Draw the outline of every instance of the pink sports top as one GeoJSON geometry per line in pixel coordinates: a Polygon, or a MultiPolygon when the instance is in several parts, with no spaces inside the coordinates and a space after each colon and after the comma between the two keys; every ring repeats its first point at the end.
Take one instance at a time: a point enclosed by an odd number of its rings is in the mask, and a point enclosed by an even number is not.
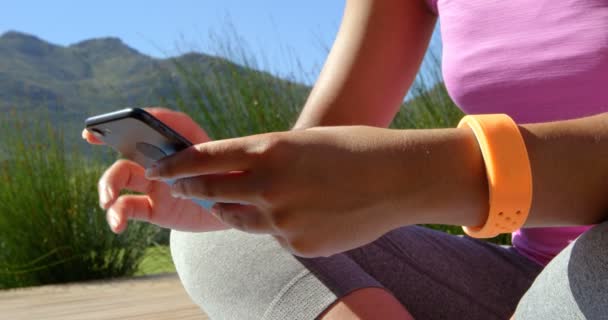
{"type": "MultiPolygon", "coordinates": [[[[582,117],[608,111],[608,0],[427,0],[430,10],[439,16],[443,46],[442,69],[446,86],[451,97],[465,113],[506,113],[519,123],[544,122],[582,117]]],[[[513,246],[522,254],[544,266],[571,241],[591,226],[580,227],[525,228],[512,233],[513,246]]]]}

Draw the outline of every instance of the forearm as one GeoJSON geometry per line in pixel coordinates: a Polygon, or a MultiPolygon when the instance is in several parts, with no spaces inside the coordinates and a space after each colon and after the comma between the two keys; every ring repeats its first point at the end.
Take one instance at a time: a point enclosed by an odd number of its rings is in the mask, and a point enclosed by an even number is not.
{"type": "Polygon", "coordinates": [[[595,224],[608,218],[608,112],[594,116],[575,120],[538,124],[523,125],[521,130],[527,147],[531,163],[533,179],[533,199],[531,211],[526,226],[550,226],[595,224]]]}
{"type": "Polygon", "coordinates": [[[347,1],[342,23],[331,52],[294,128],[300,129],[318,126],[353,125],[365,125],[381,127],[387,127],[400,106],[404,96],[414,79],[428,45],[436,19],[426,8],[424,1],[382,0],[353,0],[347,1]]]}
{"type": "MultiPolygon", "coordinates": [[[[594,224],[608,218],[608,113],[595,116],[567,121],[521,125],[520,127],[529,156],[532,171],[533,185],[533,196],[532,205],[526,227],[578,225],[594,224]]],[[[411,206],[424,208],[419,223],[433,223],[474,226],[483,224],[487,216],[488,208],[488,189],[482,155],[472,131],[468,129],[443,129],[406,133],[421,135],[417,143],[427,144],[426,170],[420,170],[420,180],[428,181],[428,189],[423,196],[413,197],[411,206]]]]}

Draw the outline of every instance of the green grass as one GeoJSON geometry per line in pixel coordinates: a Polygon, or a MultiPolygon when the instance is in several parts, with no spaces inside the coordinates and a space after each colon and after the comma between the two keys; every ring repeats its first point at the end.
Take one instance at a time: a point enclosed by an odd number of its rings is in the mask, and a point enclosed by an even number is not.
{"type": "Polygon", "coordinates": [[[148,247],[145,251],[143,257],[134,275],[137,276],[176,272],[176,270],[172,260],[169,246],[162,245],[148,247]]]}
{"type": "Polygon", "coordinates": [[[104,211],[99,208],[96,187],[97,181],[106,166],[94,160],[101,157],[104,149],[97,149],[99,157],[85,157],[76,150],[67,149],[63,143],[62,133],[43,120],[39,121],[37,127],[27,126],[17,119],[0,116],[0,131],[3,159],[0,163],[0,289],[96,279],[130,276],[134,274],[147,248],[158,231],[157,226],[141,223],[132,223],[128,231],[118,237],[107,228],[104,211]]]}
{"type": "Polygon", "coordinates": [[[257,71],[259,67],[252,59],[242,58],[247,64],[239,66],[225,60],[217,60],[203,68],[197,65],[185,64],[175,60],[177,70],[179,71],[185,85],[175,87],[175,99],[176,107],[192,116],[207,132],[214,139],[222,139],[268,132],[289,130],[295,121],[305,101],[310,89],[295,82],[276,78],[265,72],[257,71]]]}

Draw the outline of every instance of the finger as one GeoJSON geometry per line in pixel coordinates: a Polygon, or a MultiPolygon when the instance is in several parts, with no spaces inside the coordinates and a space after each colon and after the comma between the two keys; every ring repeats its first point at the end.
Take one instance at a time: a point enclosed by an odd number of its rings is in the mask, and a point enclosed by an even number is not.
{"type": "Polygon", "coordinates": [[[160,226],[182,231],[195,232],[222,230],[230,228],[205,210],[192,201],[174,201],[172,206],[168,208],[162,208],[147,196],[143,195],[124,195],[119,197],[111,207],[107,210],[107,220],[113,232],[118,233],[122,232],[127,228],[128,220],[139,220],[149,222],[160,226]]]}
{"type": "Polygon", "coordinates": [[[263,214],[256,206],[230,203],[216,203],[211,209],[211,213],[219,220],[225,224],[236,229],[250,233],[263,233],[272,234],[274,230],[263,214]]]}
{"type": "Polygon", "coordinates": [[[109,224],[113,232],[117,233],[121,233],[126,229],[128,220],[131,219],[143,220],[151,222],[152,218],[154,217],[152,213],[152,207],[148,196],[138,195],[120,196],[117,201],[109,208],[106,215],[109,224]]]}
{"type": "Polygon", "coordinates": [[[83,139],[87,141],[87,142],[91,144],[100,145],[104,143],[96,137],[90,132],[86,129],[83,129],[82,134],[81,134],[83,139]]]}
{"type": "Polygon", "coordinates": [[[187,139],[191,142],[196,144],[210,141],[209,137],[203,129],[194,120],[184,113],[160,107],[149,107],[144,109],[187,139]]]}
{"type": "Polygon", "coordinates": [[[251,139],[236,138],[227,140],[215,141],[195,145],[184,150],[164,158],[153,164],[146,173],[147,177],[153,179],[172,179],[203,175],[222,173],[233,171],[246,171],[251,160],[247,155],[247,150],[250,146],[251,139]]]}
{"type": "Polygon", "coordinates": [[[122,159],[117,161],[104,172],[98,184],[100,200],[100,205],[103,209],[107,209],[115,201],[121,190],[125,189],[137,192],[146,193],[156,187],[162,187],[160,181],[152,181],[145,178],[145,169],[135,162],[128,160],[122,159]]]}
{"type": "Polygon", "coordinates": [[[220,202],[255,202],[260,189],[258,180],[249,172],[235,172],[227,174],[206,175],[179,179],[171,186],[171,192],[175,197],[190,198],[198,198],[220,202]]]}

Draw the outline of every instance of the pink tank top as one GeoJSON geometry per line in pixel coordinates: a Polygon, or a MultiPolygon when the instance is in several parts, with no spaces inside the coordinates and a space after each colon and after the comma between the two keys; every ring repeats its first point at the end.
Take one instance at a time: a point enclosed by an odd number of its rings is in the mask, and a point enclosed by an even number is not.
{"type": "MultiPolygon", "coordinates": [[[[443,46],[442,71],[448,92],[457,105],[466,113],[507,113],[518,123],[544,122],[565,119],[577,118],[608,111],[608,0],[427,0],[431,11],[439,16],[443,46]]],[[[571,241],[591,226],[582,227],[524,228],[513,233],[513,245],[520,253],[544,266],[571,241]]]]}

